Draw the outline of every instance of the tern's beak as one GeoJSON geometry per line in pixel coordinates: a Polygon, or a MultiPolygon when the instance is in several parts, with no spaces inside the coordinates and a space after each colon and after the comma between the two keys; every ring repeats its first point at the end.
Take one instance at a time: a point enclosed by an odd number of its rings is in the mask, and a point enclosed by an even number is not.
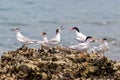
{"type": "Polygon", "coordinates": [[[63,30],[64,28],[65,27],[61,26],[60,29],[63,30]]]}
{"type": "Polygon", "coordinates": [[[69,28],[70,31],[74,30],[72,29],[74,28],[69,28]]]}

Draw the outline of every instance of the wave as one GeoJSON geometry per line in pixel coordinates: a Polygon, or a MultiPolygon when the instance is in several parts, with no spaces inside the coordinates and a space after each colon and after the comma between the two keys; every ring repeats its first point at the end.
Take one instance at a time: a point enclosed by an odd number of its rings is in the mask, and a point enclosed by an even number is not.
{"type": "Polygon", "coordinates": [[[0,23],[1,25],[10,26],[24,26],[29,25],[25,23],[15,22],[2,22],[0,23]]]}
{"type": "Polygon", "coordinates": [[[120,24],[120,23],[119,19],[118,21],[96,21],[86,22],[89,24],[102,26],[108,25],[119,24],[120,24]]]}
{"type": "Polygon", "coordinates": [[[0,11],[9,11],[11,9],[9,8],[0,8],[0,11]]]}
{"type": "Polygon", "coordinates": [[[107,37],[109,44],[113,46],[120,47],[120,40],[116,38],[107,37]]]}
{"type": "Polygon", "coordinates": [[[38,23],[49,23],[56,24],[60,22],[56,21],[38,21],[38,23]]]}

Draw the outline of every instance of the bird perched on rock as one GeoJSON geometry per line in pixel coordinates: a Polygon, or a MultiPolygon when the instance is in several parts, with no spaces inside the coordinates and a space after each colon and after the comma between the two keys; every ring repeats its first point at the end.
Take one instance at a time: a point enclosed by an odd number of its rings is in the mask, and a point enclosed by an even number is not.
{"type": "Polygon", "coordinates": [[[46,32],[42,32],[41,35],[42,36],[42,40],[37,41],[36,43],[41,45],[45,45],[48,41],[47,34],[46,32]]]}
{"type": "Polygon", "coordinates": [[[17,27],[12,28],[11,30],[16,32],[16,37],[18,41],[22,43],[22,47],[26,47],[24,46],[27,45],[31,44],[36,43],[36,40],[31,39],[22,35],[19,28],[17,27]]]}
{"type": "Polygon", "coordinates": [[[57,30],[56,28],[56,33],[55,37],[51,38],[53,39],[48,40],[47,35],[47,33],[45,32],[42,33],[42,41],[37,41],[36,43],[41,45],[41,49],[45,50],[45,52],[49,52],[47,51],[52,50],[53,52],[52,48],[57,45],[59,44],[61,39],[60,38],[60,34],[61,30],[65,29],[63,27],[62,25],[61,28],[60,26],[57,30]]]}
{"type": "Polygon", "coordinates": [[[72,45],[67,48],[70,48],[76,50],[83,51],[87,51],[89,49],[90,43],[95,41],[93,37],[89,36],[87,36],[85,40],[85,42],[77,44],[78,45],[72,45]]]}
{"type": "Polygon", "coordinates": [[[62,25],[61,28],[60,26],[57,30],[56,28],[56,33],[55,37],[51,38],[53,39],[47,40],[49,41],[45,44],[52,47],[58,45],[59,44],[61,40],[61,35],[60,37],[61,30],[65,29],[63,27],[62,25]]]}
{"type": "Polygon", "coordinates": [[[93,46],[92,52],[93,51],[95,53],[100,53],[101,55],[100,54],[101,57],[104,56],[104,52],[108,51],[109,49],[108,43],[106,38],[104,38],[98,41],[101,43],[99,46],[93,46]]]}
{"type": "Polygon", "coordinates": [[[86,35],[82,34],[78,28],[76,27],[74,27],[69,30],[75,30],[76,34],[76,38],[78,42],[85,42],[85,41],[87,37],[86,35]]]}
{"type": "Polygon", "coordinates": [[[48,42],[47,33],[46,32],[42,32],[41,36],[42,34],[42,40],[48,42]]]}

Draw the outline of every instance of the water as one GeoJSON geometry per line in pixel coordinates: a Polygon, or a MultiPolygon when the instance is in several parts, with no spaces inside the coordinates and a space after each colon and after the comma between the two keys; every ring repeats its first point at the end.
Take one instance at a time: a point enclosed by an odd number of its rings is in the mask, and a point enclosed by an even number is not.
{"type": "MultiPolygon", "coordinates": [[[[62,25],[66,28],[65,29],[61,34],[62,36],[62,40],[61,44],[65,45],[69,45],[71,43],[75,44],[78,42],[74,39],[75,37],[75,33],[73,30],[72,32],[68,30],[70,28],[75,26],[79,27],[80,31],[85,34],[88,35],[97,36],[95,37],[100,38],[107,37],[109,42],[110,48],[110,50],[104,54],[107,56],[111,59],[116,60],[120,60],[120,4],[120,0],[68,0],[19,0],[0,0],[0,53],[1,55],[4,51],[13,50],[21,46],[21,44],[17,41],[15,37],[15,33],[10,31],[11,28],[16,26],[20,27],[21,31],[24,35],[34,39],[41,39],[40,34],[41,32],[46,31],[48,34],[50,39],[51,38],[55,35],[55,29],[60,26],[62,25]]],[[[35,46],[36,48],[36,45],[32,45],[35,46]]]]}

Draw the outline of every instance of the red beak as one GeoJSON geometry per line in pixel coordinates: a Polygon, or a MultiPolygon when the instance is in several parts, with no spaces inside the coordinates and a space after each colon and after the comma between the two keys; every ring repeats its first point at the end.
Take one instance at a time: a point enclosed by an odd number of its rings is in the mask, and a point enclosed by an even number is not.
{"type": "Polygon", "coordinates": [[[73,30],[73,28],[69,28],[69,30],[73,30]]]}

